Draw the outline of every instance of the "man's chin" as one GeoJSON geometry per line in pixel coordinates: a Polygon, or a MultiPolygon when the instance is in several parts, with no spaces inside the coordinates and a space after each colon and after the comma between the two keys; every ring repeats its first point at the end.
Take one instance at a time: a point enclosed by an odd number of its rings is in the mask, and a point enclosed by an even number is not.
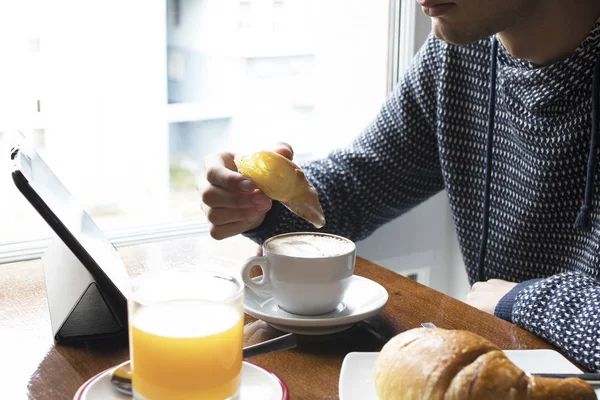
{"type": "Polygon", "coordinates": [[[464,26],[460,27],[454,26],[459,24],[453,24],[434,17],[432,25],[432,33],[438,38],[449,43],[456,45],[469,45],[490,35],[476,34],[467,30],[464,26]]]}

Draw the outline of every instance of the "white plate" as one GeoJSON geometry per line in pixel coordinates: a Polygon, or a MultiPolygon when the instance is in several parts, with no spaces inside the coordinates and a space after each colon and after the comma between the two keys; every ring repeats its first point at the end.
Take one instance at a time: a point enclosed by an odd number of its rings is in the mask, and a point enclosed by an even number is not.
{"type": "Polygon", "coordinates": [[[279,308],[271,296],[255,292],[249,288],[245,288],[244,297],[245,312],[254,317],[264,321],[278,329],[284,331],[307,335],[318,335],[338,332],[349,328],[354,324],[378,313],[383,309],[388,299],[388,293],[382,286],[375,282],[366,278],[354,275],[351,279],[342,301],[334,311],[326,314],[315,316],[305,316],[289,313],[279,308]]]}
{"type": "MultiPolygon", "coordinates": [[[[344,359],[341,370],[339,384],[339,390],[340,400],[378,400],[375,390],[373,379],[373,371],[375,362],[379,353],[375,352],[354,352],[348,354],[344,359]]],[[[579,373],[583,372],[559,353],[553,350],[545,349],[538,350],[505,350],[504,352],[511,361],[520,368],[530,373],[579,373]]],[[[600,388],[594,387],[599,398],[600,398],[600,388]]]]}
{"type": "MultiPolygon", "coordinates": [[[[253,364],[244,361],[242,365],[242,378],[240,394],[240,400],[254,400],[258,399],[269,400],[289,400],[289,395],[288,390],[285,384],[273,373],[253,364]]],[[[131,400],[131,397],[121,394],[114,389],[110,383],[110,373],[114,367],[100,373],[83,384],[74,396],[74,400],[131,400]]]]}

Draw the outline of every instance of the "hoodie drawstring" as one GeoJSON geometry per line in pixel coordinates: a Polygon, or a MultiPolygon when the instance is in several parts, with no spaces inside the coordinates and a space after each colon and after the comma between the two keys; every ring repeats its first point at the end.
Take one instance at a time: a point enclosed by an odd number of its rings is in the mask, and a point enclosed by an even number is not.
{"type": "Polygon", "coordinates": [[[490,202],[492,163],[493,135],[495,118],[496,90],[497,60],[498,44],[494,35],[491,39],[490,82],[488,113],[488,129],[487,138],[485,176],[484,191],[483,211],[482,232],[480,245],[479,260],[478,264],[479,266],[478,281],[485,281],[484,263],[488,238],[490,202]]]}
{"type": "MultiPolygon", "coordinates": [[[[494,35],[491,42],[490,79],[489,102],[488,128],[486,158],[483,211],[482,231],[478,264],[478,281],[485,281],[485,258],[488,238],[491,183],[493,138],[496,95],[497,58],[498,44],[494,35]]],[[[574,226],[581,230],[590,230],[594,183],[594,177],[596,169],[600,116],[600,53],[596,59],[593,75],[592,94],[592,128],[590,140],[590,149],[588,159],[584,202],[581,207],[574,226]]]]}

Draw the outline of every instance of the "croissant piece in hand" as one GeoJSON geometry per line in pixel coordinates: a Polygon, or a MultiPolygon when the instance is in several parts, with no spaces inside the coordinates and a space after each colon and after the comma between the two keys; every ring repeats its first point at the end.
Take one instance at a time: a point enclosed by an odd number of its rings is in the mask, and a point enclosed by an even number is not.
{"type": "Polygon", "coordinates": [[[375,382],[377,394],[381,400],[419,400],[423,399],[440,400],[491,400],[495,399],[524,400],[552,399],[557,400],[595,400],[596,396],[592,388],[585,382],[577,378],[558,379],[535,377],[530,376],[513,364],[498,347],[480,336],[467,331],[424,328],[417,328],[402,333],[391,339],[383,348],[377,359],[375,367],[375,382]]]}
{"type": "Polygon", "coordinates": [[[272,199],[279,201],[296,214],[311,223],[318,229],[324,226],[325,220],[316,189],[311,185],[300,168],[290,160],[274,152],[266,151],[260,151],[247,156],[236,156],[234,161],[240,173],[253,181],[259,189],[272,199]]]}

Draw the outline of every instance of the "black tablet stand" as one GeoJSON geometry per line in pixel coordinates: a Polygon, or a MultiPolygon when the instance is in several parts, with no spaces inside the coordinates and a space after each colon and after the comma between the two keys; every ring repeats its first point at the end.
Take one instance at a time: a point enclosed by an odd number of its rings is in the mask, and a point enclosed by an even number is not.
{"type": "Polygon", "coordinates": [[[87,341],[112,337],[127,338],[126,301],[120,293],[115,294],[114,290],[107,290],[106,285],[102,285],[100,280],[96,280],[59,237],[55,237],[42,258],[52,330],[54,338],[57,343],[65,343],[87,341]]]}

